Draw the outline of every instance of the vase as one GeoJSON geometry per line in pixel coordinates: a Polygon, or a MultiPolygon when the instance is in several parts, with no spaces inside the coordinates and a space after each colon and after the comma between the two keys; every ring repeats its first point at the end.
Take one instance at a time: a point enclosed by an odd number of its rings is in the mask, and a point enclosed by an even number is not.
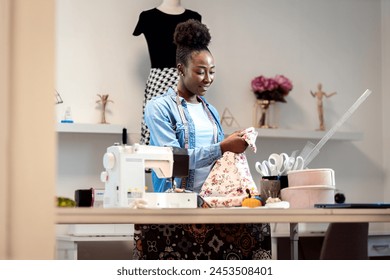
{"type": "Polygon", "coordinates": [[[277,101],[273,100],[271,100],[270,103],[268,110],[267,120],[269,128],[278,128],[279,124],[279,107],[277,101]]]}
{"type": "Polygon", "coordinates": [[[271,104],[273,104],[271,100],[263,99],[257,99],[254,105],[253,114],[253,123],[254,127],[259,128],[272,128],[272,127],[269,122],[269,109],[271,104]]]}

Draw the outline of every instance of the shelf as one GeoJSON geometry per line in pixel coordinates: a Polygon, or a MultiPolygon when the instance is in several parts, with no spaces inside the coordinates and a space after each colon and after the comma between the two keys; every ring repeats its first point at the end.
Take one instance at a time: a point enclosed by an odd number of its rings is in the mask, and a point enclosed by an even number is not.
{"type": "Polygon", "coordinates": [[[123,129],[123,126],[114,124],[97,124],[77,123],[57,123],[56,131],[60,133],[94,133],[115,134],[121,134],[123,129]]]}
{"type": "MultiPolygon", "coordinates": [[[[122,132],[123,126],[114,124],[98,124],[76,123],[57,123],[57,132],[62,133],[92,133],[115,134],[121,134],[122,132]]],[[[326,133],[326,131],[314,131],[302,130],[280,129],[257,129],[259,138],[268,138],[291,139],[321,139],[326,133]]],[[[357,132],[336,132],[330,140],[341,140],[358,141],[363,139],[363,133],[357,132]]],[[[228,135],[239,129],[233,129],[225,128],[225,133],[228,135]]]]}
{"type": "MultiPolygon", "coordinates": [[[[277,138],[281,139],[285,138],[294,139],[321,139],[328,131],[314,131],[302,130],[280,129],[257,129],[259,138],[277,138]]],[[[358,141],[363,139],[363,133],[357,132],[336,132],[329,140],[341,140],[358,141]]],[[[225,134],[229,134],[239,129],[225,129],[225,134]]]]}

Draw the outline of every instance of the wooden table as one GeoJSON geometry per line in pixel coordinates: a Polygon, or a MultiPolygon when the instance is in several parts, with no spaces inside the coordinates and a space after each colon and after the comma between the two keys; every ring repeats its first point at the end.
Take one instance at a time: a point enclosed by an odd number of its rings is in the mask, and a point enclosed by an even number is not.
{"type": "Polygon", "coordinates": [[[294,209],[258,208],[238,208],[217,208],[207,209],[199,208],[193,209],[187,208],[173,209],[175,208],[163,209],[139,209],[117,208],[103,209],[105,208],[57,208],[56,219],[56,224],[135,224],[139,223],[148,224],[180,224],[193,223],[202,224],[211,223],[215,224],[222,223],[290,223],[290,229],[291,253],[292,259],[298,259],[298,227],[299,223],[324,223],[341,222],[345,223],[354,222],[382,223],[390,221],[390,209],[294,209]]]}

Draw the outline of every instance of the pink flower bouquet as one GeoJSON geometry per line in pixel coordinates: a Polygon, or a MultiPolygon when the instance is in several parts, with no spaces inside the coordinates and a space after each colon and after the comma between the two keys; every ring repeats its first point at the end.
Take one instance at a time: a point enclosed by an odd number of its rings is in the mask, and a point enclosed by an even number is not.
{"type": "Polygon", "coordinates": [[[268,78],[261,75],[253,79],[251,83],[252,89],[255,94],[257,99],[272,100],[282,102],[286,102],[285,97],[291,91],[293,87],[291,81],[283,75],[277,75],[273,78],[268,78]]]}

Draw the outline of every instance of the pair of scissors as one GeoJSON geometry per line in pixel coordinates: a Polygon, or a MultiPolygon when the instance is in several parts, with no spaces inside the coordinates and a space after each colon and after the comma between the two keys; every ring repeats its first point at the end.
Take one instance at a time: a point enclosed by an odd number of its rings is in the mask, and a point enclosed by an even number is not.
{"type": "Polygon", "coordinates": [[[259,172],[262,177],[269,176],[270,176],[271,171],[267,161],[265,160],[262,162],[257,162],[255,163],[255,167],[257,171],[258,172],[259,172]]]}
{"type": "Polygon", "coordinates": [[[285,173],[288,166],[286,164],[289,160],[289,156],[285,153],[278,154],[274,153],[270,155],[268,159],[268,164],[270,168],[271,173],[270,175],[272,176],[281,175],[285,173]]]}
{"type": "Polygon", "coordinates": [[[303,169],[304,165],[304,159],[300,156],[297,157],[289,156],[285,153],[278,154],[274,153],[269,156],[268,160],[264,160],[263,162],[256,162],[255,167],[257,171],[263,176],[272,176],[285,175],[291,170],[299,170],[303,169]]]}
{"type": "Polygon", "coordinates": [[[287,174],[288,171],[295,170],[302,170],[304,167],[304,161],[303,157],[299,156],[295,157],[297,158],[291,157],[290,157],[288,161],[285,162],[286,166],[285,173],[287,174]]]}
{"type": "Polygon", "coordinates": [[[263,162],[256,162],[255,167],[258,172],[263,176],[275,176],[284,173],[287,167],[285,163],[288,158],[289,158],[287,154],[283,153],[279,155],[279,154],[274,153],[269,156],[268,160],[264,160],[263,162]]]}

